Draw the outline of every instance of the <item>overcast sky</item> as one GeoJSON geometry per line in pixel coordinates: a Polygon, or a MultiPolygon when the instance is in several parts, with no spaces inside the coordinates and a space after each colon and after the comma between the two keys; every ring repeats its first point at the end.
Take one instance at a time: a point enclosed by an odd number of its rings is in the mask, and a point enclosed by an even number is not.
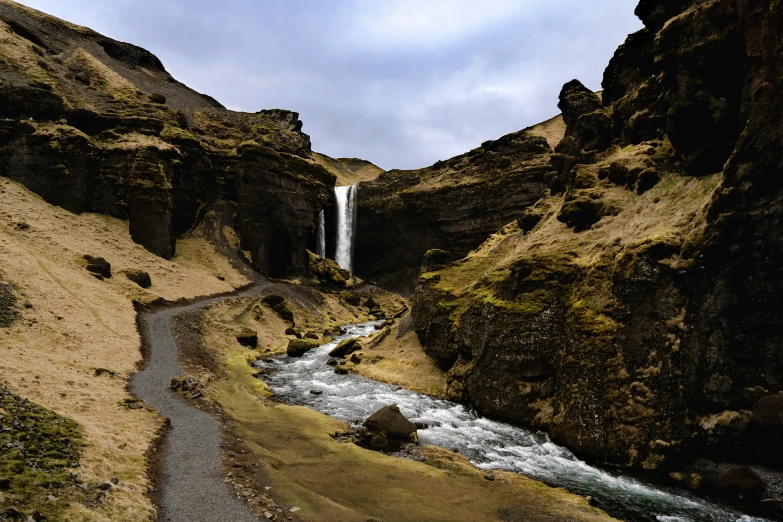
{"type": "Polygon", "coordinates": [[[361,157],[386,169],[423,167],[472,149],[481,143],[555,116],[558,92],[564,83],[576,77],[590,88],[598,91],[605,66],[619,44],[642,25],[633,14],[636,0],[110,0],[22,0],[24,4],[93,29],[108,36],[144,47],[158,56],[173,76],[198,91],[211,95],[232,110],[255,111],[270,107],[298,111],[315,150],[336,157],[361,157]]]}

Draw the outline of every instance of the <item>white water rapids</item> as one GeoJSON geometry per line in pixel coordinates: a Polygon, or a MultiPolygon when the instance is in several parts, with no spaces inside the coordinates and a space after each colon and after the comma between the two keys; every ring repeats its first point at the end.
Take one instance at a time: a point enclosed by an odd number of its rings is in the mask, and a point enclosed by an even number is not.
{"type": "Polygon", "coordinates": [[[341,420],[355,427],[381,407],[395,403],[410,420],[428,424],[431,428],[419,431],[420,444],[439,446],[463,454],[480,468],[512,471],[579,494],[593,497],[598,506],[617,518],[632,521],[677,522],[759,522],[767,520],[744,515],[731,508],[693,495],[688,492],[654,486],[633,478],[597,468],[579,460],[568,450],[553,443],[546,434],[537,433],[481,417],[464,406],[367,379],[355,374],[339,375],[327,364],[328,354],[342,339],[370,335],[382,321],[344,327],[345,334],[299,358],[279,357],[257,361],[256,366],[275,370],[264,377],[278,398],[289,404],[304,405],[341,420]],[[321,391],[321,395],[310,394],[311,389],[321,391]]]}
{"type": "Polygon", "coordinates": [[[335,187],[335,194],[337,209],[337,239],[335,260],[339,266],[352,273],[353,244],[354,232],[356,220],[356,208],[355,204],[356,194],[356,185],[335,187]]]}

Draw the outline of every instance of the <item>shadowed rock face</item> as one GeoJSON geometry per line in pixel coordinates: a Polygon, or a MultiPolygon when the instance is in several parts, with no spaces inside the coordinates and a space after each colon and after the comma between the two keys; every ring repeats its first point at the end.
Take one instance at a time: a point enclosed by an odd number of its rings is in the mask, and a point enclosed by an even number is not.
{"type": "Polygon", "coordinates": [[[772,442],[783,430],[766,420],[779,416],[778,392],[783,391],[783,327],[778,316],[783,303],[783,278],[778,267],[783,249],[783,139],[781,85],[782,72],[783,6],[775,2],[730,0],[715,2],[642,1],[636,9],[647,28],[629,37],[605,70],[603,101],[575,81],[564,86],[560,105],[568,130],[551,158],[555,173],[549,194],[528,209],[518,224],[492,236],[478,252],[444,267],[426,267],[413,299],[413,325],[427,352],[449,370],[449,395],[497,418],[548,429],[552,437],[586,458],[623,466],[671,471],[696,456],[781,467],[781,451],[772,442]],[[689,204],[693,208],[674,221],[671,215],[689,204]]]}
{"type": "Polygon", "coordinates": [[[113,40],[17,4],[0,1],[0,32],[3,38],[0,51],[9,58],[0,61],[0,174],[22,183],[48,201],[73,212],[99,212],[128,220],[131,237],[150,251],[165,258],[174,255],[177,238],[195,223],[200,209],[215,201],[227,201],[235,204],[243,249],[250,251],[255,268],[275,277],[304,272],[307,266],[306,246],[314,241],[317,214],[330,199],[335,177],[313,161],[309,137],[301,132],[302,123],[293,111],[269,110],[251,114],[228,111],[210,97],[199,94],[173,79],[155,56],[141,48],[113,40]]]}
{"type": "Polygon", "coordinates": [[[394,170],[380,174],[376,180],[358,184],[357,237],[355,249],[355,271],[359,277],[376,282],[381,286],[407,294],[412,292],[424,254],[430,249],[443,249],[460,258],[480,244],[488,235],[521,216],[525,208],[535,202],[554,176],[554,170],[549,164],[550,149],[545,139],[521,131],[484,144],[473,151],[419,170],[405,171],[394,170]]]}

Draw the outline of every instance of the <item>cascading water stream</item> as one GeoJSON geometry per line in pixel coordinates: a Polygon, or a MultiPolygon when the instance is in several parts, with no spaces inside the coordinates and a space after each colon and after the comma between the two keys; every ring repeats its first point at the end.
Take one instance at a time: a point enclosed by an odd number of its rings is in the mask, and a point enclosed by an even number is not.
{"type": "Polygon", "coordinates": [[[320,210],[318,217],[317,242],[317,254],[322,258],[326,258],[326,241],[325,218],[325,214],[324,210],[320,210]]]}
{"type": "Polygon", "coordinates": [[[328,352],[343,339],[364,336],[374,332],[381,320],[363,324],[344,327],[345,334],[338,336],[330,343],[310,351],[302,358],[277,357],[255,362],[256,367],[272,369],[264,378],[278,398],[289,404],[305,405],[357,427],[368,416],[385,405],[396,403],[410,420],[428,424],[431,428],[419,431],[420,443],[440,446],[464,455],[480,468],[505,470],[519,473],[557,487],[562,487],[574,493],[593,497],[601,508],[620,519],[636,522],[757,522],[767,520],[742,514],[731,508],[680,490],[656,486],[619,473],[603,470],[579,460],[568,450],[553,443],[546,435],[484,418],[460,404],[427,396],[395,386],[370,380],[355,374],[339,375],[327,364],[328,352]],[[312,394],[310,390],[318,390],[322,394],[312,394]]]}
{"type": "Polygon", "coordinates": [[[337,207],[337,239],[335,260],[339,266],[352,273],[353,242],[356,219],[356,208],[355,204],[356,194],[356,185],[346,186],[335,187],[335,196],[337,207]]]}

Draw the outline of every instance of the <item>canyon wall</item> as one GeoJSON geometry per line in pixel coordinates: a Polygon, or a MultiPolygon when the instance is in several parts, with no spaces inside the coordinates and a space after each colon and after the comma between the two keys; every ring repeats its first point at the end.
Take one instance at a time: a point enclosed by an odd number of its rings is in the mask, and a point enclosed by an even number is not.
{"type": "MultiPolygon", "coordinates": [[[[552,437],[585,458],[621,466],[672,471],[682,471],[699,457],[783,467],[783,454],[776,442],[783,434],[783,327],[778,315],[783,303],[781,203],[783,199],[783,134],[780,89],[783,76],[783,6],[779,2],[748,0],[642,1],[635,10],[646,26],[620,46],[604,74],[602,99],[575,81],[564,85],[559,104],[566,127],[565,136],[547,158],[555,172],[541,199],[515,211],[522,213],[461,260],[422,267],[413,302],[413,325],[427,352],[449,371],[449,397],[470,404],[485,415],[548,430],[552,437]]],[[[419,229],[399,233],[403,237],[419,238],[419,229]]],[[[447,242],[432,245],[448,250],[447,242]]]]}
{"type": "Polygon", "coordinates": [[[73,212],[99,212],[128,220],[131,237],[155,254],[168,258],[175,254],[176,237],[192,227],[207,204],[220,200],[234,203],[243,250],[249,251],[254,267],[274,277],[300,273],[307,267],[306,247],[314,243],[317,214],[330,200],[336,177],[317,164],[296,113],[271,109],[252,114],[228,111],[210,97],[201,95],[171,77],[157,58],[141,48],[104,37],[99,34],[5,0],[0,5],[0,174],[20,182],[50,202],[73,212]]]}

